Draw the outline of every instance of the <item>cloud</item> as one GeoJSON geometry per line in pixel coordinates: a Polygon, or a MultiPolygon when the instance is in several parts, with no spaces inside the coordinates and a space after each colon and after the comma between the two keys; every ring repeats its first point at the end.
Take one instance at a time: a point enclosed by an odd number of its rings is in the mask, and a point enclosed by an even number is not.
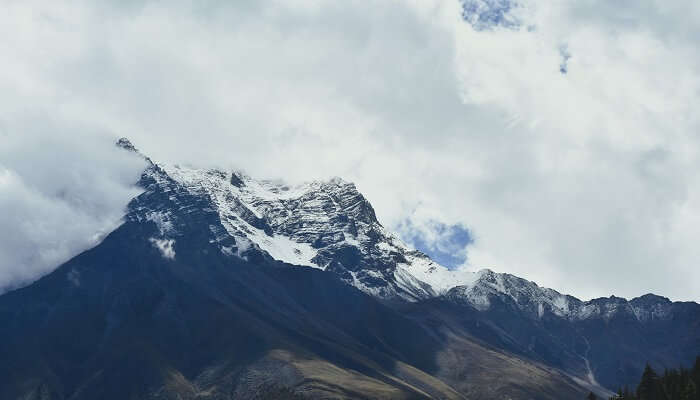
{"type": "Polygon", "coordinates": [[[48,261],[21,273],[31,255],[60,250],[61,257],[88,246],[87,232],[102,229],[119,214],[129,193],[121,190],[133,168],[114,159],[105,164],[100,157],[115,136],[127,136],[154,160],[243,169],[258,177],[279,177],[294,181],[338,175],[351,180],[367,195],[385,225],[399,227],[406,218],[423,233],[430,232],[426,225],[467,227],[474,240],[468,247],[468,268],[492,267],[583,297],[614,294],[630,297],[651,291],[678,299],[698,299],[700,272],[693,265],[700,255],[695,242],[700,214],[699,139],[700,118],[694,108],[700,98],[700,58],[696,52],[700,30],[700,6],[691,0],[667,4],[653,0],[613,2],[590,0],[581,2],[487,1],[439,1],[435,0],[343,2],[308,0],[293,3],[272,0],[264,2],[72,2],[68,5],[36,1],[9,3],[0,17],[0,48],[7,61],[0,68],[0,132],[11,132],[13,151],[0,144],[1,183],[13,190],[0,201],[12,203],[16,216],[2,216],[3,235],[22,230],[23,214],[56,222],[46,229],[26,229],[27,246],[19,246],[0,268],[0,282],[31,277],[49,269],[48,261]],[[74,158],[70,169],[51,172],[50,166],[74,158]],[[90,169],[87,179],[72,179],[70,171],[90,169]],[[85,213],[75,204],[90,196],[85,213]],[[77,214],[85,224],[65,224],[77,214]]]}
{"type": "Polygon", "coordinates": [[[48,119],[41,115],[26,116],[2,120],[5,131],[0,148],[0,232],[0,291],[28,283],[53,269],[79,252],[94,245],[119,224],[127,202],[140,192],[133,186],[145,165],[142,161],[117,149],[107,135],[98,134],[86,127],[48,119]]]}

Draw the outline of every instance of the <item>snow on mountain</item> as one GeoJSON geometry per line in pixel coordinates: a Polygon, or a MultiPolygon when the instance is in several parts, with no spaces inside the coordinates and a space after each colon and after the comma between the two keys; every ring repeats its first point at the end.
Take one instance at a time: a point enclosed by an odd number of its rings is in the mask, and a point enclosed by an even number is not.
{"type": "MultiPolygon", "coordinates": [[[[479,310],[488,310],[496,300],[507,303],[536,318],[541,318],[548,313],[566,319],[609,318],[620,312],[625,312],[640,320],[666,318],[669,308],[667,299],[649,295],[630,301],[614,297],[585,302],[518,277],[485,269],[475,272],[464,269],[451,270],[435,262],[420,251],[412,249],[380,224],[371,205],[352,183],[336,178],[290,186],[280,181],[256,180],[243,173],[157,164],[146,158],[150,165],[142,177],[141,184],[147,191],[133,203],[129,218],[150,221],[156,224],[161,237],[153,238],[153,243],[173,243],[183,226],[178,226],[178,213],[203,210],[218,223],[209,222],[210,242],[216,243],[222,253],[228,256],[246,258],[253,252],[261,252],[275,259],[291,265],[315,268],[336,274],[344,281],[371,295],[384,299],[415,301],[443,295],[450,301],[467,304],[479,310]]],[[[128,140],[120,139],[117,145],[127,150],[138,152],[128,140]]]]}
{"type": "Polygon", "coordinates": [[[673,304],[668,298],[662,297],[651,294],[647,294],[631,300],[629,304],[633,312],[639,321],[643,321],[665,319],[669,318],[673,304]]]}
{"type": "Polygon", "coordinates": [[[459,285],[448,292],[447,297],[456,301],[466,301],[479,310],[485,310],[489,308],[494,298],[506,299],[514,304],[519,308],[539,317],[547,311],[561,317],[565,317],[571,314],[570,304],[576,299],[570,296],[563,295],[552,289],[542,288],[535,283],[509,274],[497,273],[490,270],[481,270],[477,280],[469,285],[459,285]]]}
{"type": "Polygon", "coordinates": [[[242,173],[164,165],[162,171],[192,194],[209,198],[229,236],[237,242],[250,242],[276,259],[290,264],[313,267],[336,273],[345,281],[370,294],[384,298],[422,299],[446,293],[452,286],[473,281],[475,274],[464,271],[452,271],[432,261],[425,255],[410,248],[380,224],[371,205],[352,183],[336,178],[325,181],[314,181],[292,187],[277,181],[258,181],[242,173]]]}
{"type": "Polygon", "coordinates": [[[458,285],[447,292],[446,297],[451,300],[458,303],[467,303],[479,310],[485,311],[490,308],[494,299],[513,306],[519,310],[536,318],[541,318],[547,313],[570,320],[583,320],[593,318],[601,318],[607,321],[618,315],[625,315],[635,318],[640,321],[647,321],[651,319],[667,319],[670,314],[672,302],[665,298],[649,294],[629,301],[623,298],[612,296],[608,298],[599,298],[588,301],[582,301],[572,296],[561,294],[555,290],[538,286],[535,282],[530,281],[508,274],[495,272],[488,270],[481,270],[475,282],[465,285],[458,285]]]}

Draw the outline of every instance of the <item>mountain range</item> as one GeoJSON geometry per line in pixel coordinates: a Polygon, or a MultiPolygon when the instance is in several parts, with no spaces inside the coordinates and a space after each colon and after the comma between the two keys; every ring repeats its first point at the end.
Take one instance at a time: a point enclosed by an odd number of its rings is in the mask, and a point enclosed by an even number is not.
{"type": "Polygon", "coordinates": [[[583,399],[590,390],[604,397],[623,385],[636,384],[647,361],[657,368],[690,365],[700,351],[700,305],[649,294],[629,300],[613,296],[584,301],[516,276],[487,270],[448,269],[403,242],[379,222],[370,202],[351,183],[338,178],[290,186],[278,181],[256,180],[241,172],[191,168],[156,163],[143,155],[124,137],[117,142],[128,157],[142,157],[148,164],[137,184],[144,190],[129,203],[122,224],[94,247],[73,258],[34,283],[0,296],[0,399],[302,399],[331,398],[364,399],[583,399]]]}

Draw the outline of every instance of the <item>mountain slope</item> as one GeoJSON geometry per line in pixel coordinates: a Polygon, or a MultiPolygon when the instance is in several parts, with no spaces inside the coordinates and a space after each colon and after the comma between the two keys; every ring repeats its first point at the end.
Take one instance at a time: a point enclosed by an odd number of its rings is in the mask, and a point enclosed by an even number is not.
{"type": "Polygon", "coordinates": [[[489,330],[467,328],[500,348],[506,348],[561,369],[591,387],[603,386],[613,390],[623,385],[632,385],[638,380],[644,366],[648,362],[660,369],[676,367],[680,364],[690,365],[700,352],[700,305],[693,302],[672,302],[666,298],[649,294],[628,301],[615,296],[584,301],[538,286],[534,283],[511,275],[487,271],[474,284],[453,287],[444,297],[444,301],[460,307],[460,316],[493,328],[489,330]]]}
{"type": "MultiPolygon", "coordinates": [[[[370,297],[321,272],[279,265],[272,260],[258,259],[255,264],[222,257],[197,228],[179,232],[175,258],[165,257],[149,239],[161,233],[154,222],[141,223],[128,221],[95,248],[81,254],[35,284],[0,297],[0,318],[6,322],[0,332],[3,359],[0,398],[20,398],[28,393],[50,393],[52,398],[108,398],[197,396],[235,398],[284,385],[316,387],[314,392],[332,391],[351,397],[354,392],[392,393],[392,398],[420,398],[432,393],[448,398],[460,398],[452,390],[423,373],[414,371],[411,384],[394,376],[403,369],[396,365],[402,357],[420,361],[428,369],[432,361],[420,354],[439,345],[421,330],[370,297]],[[334,377],[319,376],[309,383],[305,372],[325,363],[334,365],[334,377]],[[278,377],[270,365],[285,365],[289,376],[278,377]],[[363,320],[371,323],[376,317],[382,321],[367,328],[353,322],[363,320]],[[338,377],[349,382],[338,387],[332,385],[338,377]],[[382,343],[393,343],[400,351],[389,348],[382,343]]],[[[182,215],[181,223],[193,226],[213,221],[209,212],[197,210],[182,215]]]]}
{"type": "MultiPolygon", "coordinates": [[[[438,376],[446,366],[437,355],[448,350],[448,337],[437,328],[427,329],[377,298],[346,284],[338,274],[282,263],[246,237],[223,235],[227,228],[211,198],[182,185],[153,163],[139,182],[145,191],[131,202],[124,223],[94,248],[80,254],[34,284],[0,296],[0,378],[0,399],[184,398],[182,399],[311,398],[466,398],[438,376]]],[[[539,373],[540,384],[574,396],[583,393],[569,378],[540,364],[530,366],[539,373]]],[[[481,343],[467,341],[470,358],[483,360],[519,362],[516,356],[481,343]]],[[[526,378],[520,373],[507,378],[498,392],[526,399],[528,392],[517,385],[526,378]]],[[[489,373],[493,381],[502,370],[497,364],[489,373]]],[[[474,373],[469,364],[462,362],[466,376],[474,373]]]]}
{"type": "MultiPolygon", "coordinates": [[[[621,384],[636,381],[644,361],[674,366],[700,352],[700,311],[696,303],[676,303],[651,295],[628,301],[616,298],[581,301],[514,276],[490,271],[451,271],[410,248],[380,224],[371,205],[355,186],[338,178],[291,187],[278,182],[255,180],[241,173],[158,165],[146,158],[148,165],[138,184],[145,190],[130,202],[123,224],[92,249],[82,253],[32,285],[0,296],[0,398],[49,399],[132,398],[156,399],[337,398],[395,398],[546,399],[581,398],[589,389],[604,394],[621,384]]],[[[139,151],[123,138],[117,144],[133,154],[139,151]]]]}
{"type": "Polygon", "coordinates": [[[506,310],[500,330],[511,331],[520,329],[514,321],[535,325],[539,334],[510,340],[519,352],[562,369],[587,387],[598,390],[603,386],[613,389],[621,385],[635,382],[645,362],[649,361],[661,368],[690,362],[700,350],[697,339],[700,314],[696,303],[672,303],[665,298],[649,295],[629,301],[615,297],[583,301],[514,276],[484,269],[479,271],[449,270],[418,251],[411,249],[379,223],[371,205],[353,184],[337,178],[324,182],[318,181],[291,187],[279,182],[257,181],[241,173],[166,166],[167,174],[188,190],[211,199],[226,228],[222,237],[232,237],[250,248],[256,247],[274,258],[295,264],[313,267],[336,274],[345,282],[383,301],[416,302],[443,296],[450,301],[471,307],[481,312],[480,317],[490,317],[506,310]],[[673,332],[673,345],[662,346],[658,343],[664,329],[673,332]],[[634,340],[634,347],[620,345],[626,340],[634,340]],[[534,353],[531,348],[537,340],[541,342],[534,353]],[[618,334],[605,336],[619,330],[618,334]]]}

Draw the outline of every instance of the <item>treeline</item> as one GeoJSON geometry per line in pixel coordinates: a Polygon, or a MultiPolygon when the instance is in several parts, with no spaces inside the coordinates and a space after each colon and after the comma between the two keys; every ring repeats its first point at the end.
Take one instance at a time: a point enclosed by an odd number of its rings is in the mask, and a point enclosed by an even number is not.
{"type": "MultiPolygon", "coordinates": [[[[692,368],[667,369],[660,375],[647,363],[640,381],[636,388],[633,389],[626,387],[619,390],[617,395],[609,399],[612,400],[700,400],[700,356],[698,356],[692,368]]],[[[595,399],[592,394],[587,398],[595,399]]]]}

